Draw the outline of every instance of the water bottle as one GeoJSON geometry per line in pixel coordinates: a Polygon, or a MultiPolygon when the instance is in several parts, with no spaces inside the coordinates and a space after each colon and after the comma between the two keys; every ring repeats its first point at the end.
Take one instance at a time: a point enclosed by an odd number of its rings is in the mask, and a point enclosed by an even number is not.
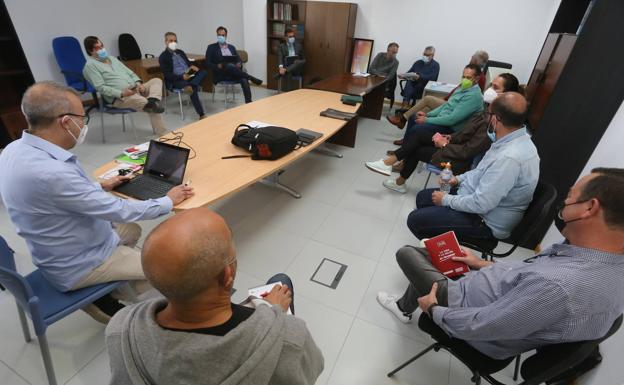
{"type": "Polygon", "coordinates": [[[443,164],[444,168],[441,172],[440,175],[440,191],[447,193],[450,193],[451,187],[451,186],[450,182],[453,177],[453,174],[451,168],[451,164],[452,163],[448,162],[445,164],[443,164]]]}

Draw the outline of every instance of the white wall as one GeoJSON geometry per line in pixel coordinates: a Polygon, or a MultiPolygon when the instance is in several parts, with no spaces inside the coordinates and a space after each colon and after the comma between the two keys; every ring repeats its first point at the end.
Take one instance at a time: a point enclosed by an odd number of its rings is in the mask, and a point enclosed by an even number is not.
{"type": "Polygon", "coordinates": [[[228,28],[230,41],[235,45],[240,46],[244,45],[242,14],[242,0],[187,0],[178,3],[167,0],[115,0],[97,1],[71,0],[39,1],[5,0],[5,2],[35,79],[64,81],[60,73],[52,52],[52,39],[59,36],[75,36],[81,45],[85,36],[94,35],[99,37],[112,55],[118,56],[118,35],[125,32],[133,34],[143,53],[150,53],[158,56],[164,48],[164,32],[173,30],[178,36],[180,48],[189,53],[204,54],[208,43],[216,41],[216,27],[223,25],[228,28]]]}
{"type": "MultiPolygon", "coordinates": [[[[358,3],[355,37],[375,39],[374,52],[384,51],[389,42],[395,41],[400,44],[398,58],[400,62],[399,72],[406,72],[415,60],[421,57],[424,46],[433,45],[437,48],[436,59],[441,64],[440,81],[457,82],[463,67],[477,49],[485,49],[490,55],[491,59],[508,62],[514,65],[513,71],[523,84],[527,82],[559,4],[561,0],[481,0],[477,1],[451,0],[424,1],[404,0],[385,1],[377,0],[333,0],[337,1],[358,3]]],[[[257,53],[247,66],[249,72],[266,77],[266,0],[243,0],[246,48],[257,53]]]]}

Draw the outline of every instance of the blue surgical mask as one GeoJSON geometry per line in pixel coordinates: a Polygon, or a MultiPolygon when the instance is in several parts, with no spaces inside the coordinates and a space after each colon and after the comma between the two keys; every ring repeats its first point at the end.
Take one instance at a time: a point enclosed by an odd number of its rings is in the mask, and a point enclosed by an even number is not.
{"type": "Polygon", "coordinates": [[[100,59],[104,60],[108,58],[108,53],[105,48],[101,48],[101,49],[97,51],[97,54],[100,59]]]}
{"type": "Polygon", "coordinates": [[[430,57],[426,56],[423,55],[422,60],[424,63],[428,63],[431,59],[430,57]]]}
{"type": "Polygon", "coordinates": [[[496,133],[494,125],[493,127],[491,123],[492,122],[488,123],[487,131],[486,132],[489,139],[493,142],[495,142],[497,138],[496,137],[496,133]]]}
{"type": "Polygon", "coordinates": [[[290,44],[294,44],[295,42],[295,38],[293,37],[289,37],[288,39],[288,43],[290,44]]]}
{"type": "Polygon", "coordinates": [[[226,37],[221,35],[218,35],[217,38],[218,43],[221,44],[225,44],[226,40],[226,37]]]}

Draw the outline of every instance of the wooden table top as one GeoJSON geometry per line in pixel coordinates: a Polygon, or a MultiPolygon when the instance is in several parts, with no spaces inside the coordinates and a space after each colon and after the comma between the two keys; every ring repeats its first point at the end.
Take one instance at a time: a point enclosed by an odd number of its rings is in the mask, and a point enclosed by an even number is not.
{"type": "MultiPolygon", "coordinates": [[[[154,68],[159,68],[159,61],[158,56],[154,58],[146,58],[130,60],[127,60],[123,62],[126,66],[141,66],[147,69],[154,68]]],[[[205,55],[195,54],[190,54],[190,53],[186,55],[189,59],[201,62],[205,61],[205,55]]]]}
{"type": "MultiPolygon", "coordinates": [[[[190,124],[176,131],[184,133],[183,141],[193,148],[196,153],[195,158],[189,160],[184,179],[191,179],[195,192],[195,196],[179,205],[175,209],[188,209],[207,205],[238,191],[279,170],[301,157],[322,143],[343,127],[348,122],[320,116],[320,112],[328,108],[355,113],[360,106],[349,106],[341,103],[339,94],[319,90],[302,89],[280,94],[227,110],[190,124]],[[298,149],[275,161],[262,160],[256,161],[249,158],[221,159],[222,156],[249,154],[243,150],[231,144],[231,139],[238,124],[245,123],[253,120],[293,129],[305,128],[323,133],[323,137],[308,146],[298,149]]],[[[95,170],[94,175],[101,175],[116,165],[112,161],[95,170]]],[[[173,136],[171,132],[163,137],[173,136]]]]}
{"type": "Polygon", "coordinates": [[[384,83],[387,79],[384,77],[373,75],[366,77],[356,77],[349,73],[345,73],[330,77],[310,85],[307,87],[314,89],[340,93],[349,95],[362,96],[368,94],[377,87],[384,83]]]}

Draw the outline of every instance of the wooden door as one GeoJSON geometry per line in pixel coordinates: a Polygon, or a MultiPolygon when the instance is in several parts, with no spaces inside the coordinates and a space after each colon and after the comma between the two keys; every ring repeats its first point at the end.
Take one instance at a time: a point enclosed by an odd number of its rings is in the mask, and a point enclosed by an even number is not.
{"type": "Polygon", "coordinates": [[[316,2],[306,2],[306,13],[304,43],[306,58],[306,64],[305,77],[310,82],[314,82],[327,77],[329,72],[327,69],[327,54],[328,36],[326,33],[326,23],[329,8],[326,3],[316,2]]]}
{"type": "Polygon", "coordinates": [[[528,120],[531,127],[535,132],[539,128],[539,124],[544,113],[548,105],[551,96],[563,69],[576,42],[577,36],[566,34],[562,35],[546,68],[543,77],[535,90],[529,112],[528,120]]]}
{"type": "Polygon", "coordinates": [[[329,60],[325,66],[330,76],[346,72],[345,52],[350,51],[350,39],[348,39],[349,16],[350,4],[346,3],[328,3],[328,8],[325,33],[327,34],[328,38],[326,42],[326,48],[329,60]]]}

